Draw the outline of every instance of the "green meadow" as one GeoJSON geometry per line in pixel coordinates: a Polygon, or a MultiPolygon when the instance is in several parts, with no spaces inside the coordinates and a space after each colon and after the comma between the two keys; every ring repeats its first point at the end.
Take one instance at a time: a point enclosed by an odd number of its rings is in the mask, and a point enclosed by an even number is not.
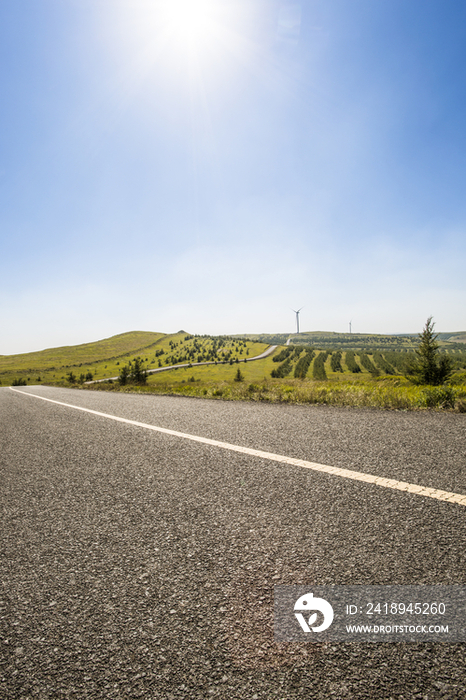
{"type": "Polygon", "coordinates": [[[215,338],[194,336],[183,331],[173,334],[168,334],[137,331],[118,335],[93,343],[49,349],[31,353],[6,356],[0,356],[0,382],[2,386],[11,385],[16,379],[31,385],[43,383],[53,385],[71,385],[67,378],[71,372],[79,385],[88,380],[103,380],[118,376],[123,366],[138,357],[143,358],[145,368],[150,369],[189,362],[211,361],[226,362],[235,361],[260,354],[267,348],[267,344],[224,337],[215,338]]]}
{"type": "MultiPolygon", "coordinates": [[[[145,386],[131,386],[120,387],[118,383],[93,385],[94,389],[178,395],[235,400],[245,400],[303,404],[315,403],[331,405],[409,410],[434,409],[466,411],[466,353],[458,363],[458,367],[447,386],[435,387],[417,386],[404,376],[401,370],[388,363],[382,353],[355,353],[351,351],[341,353],[340,363],[341,371],[333,369],[338,351],[332,352],[316,350],[303,378],[296,378],[294,374],[299,361],[309,348],[290,348],[290,354],[294,355],[287,377],[273,378],[271,373],[284,363],[273,361],[288,349],[280,345],[273,355],[261,360],[246,363],[238,357],[232,363],[202,366],[181,367],[149,376],[145,386]],[[378,364],[390,371],[389,375],[375,364],[377,358],[378,364]],[[349,370],[355,365],[359,368],[357,372],[349,370]]],[[[394,363],[395,356],[387,351],[386,356],[394,363]]],[[[400,369],[403,364],[403,355],[397,358],[400,369]]],[[[262,351],[263,345],[256,350],[262,351]]]]}
{"type": "Polygon", "coordinates": [[[43,382],[49,384],[59,384],[66,380],[66,374],[72,371],[77,374],[92,372],[96,379],[109,376],[112,368],[116,374],[120,362],[135,355],[147,354],[159,340],[165,337],[162,333],[136,331],[117,335],[107,339],[81,345],[60,347],[29,353],[4,356],[0,356],[0,381],[3,386],[11,384],[16,379],[23,379],[29,384],[37,384],[43,382]]]}
{"type": "MultiPolygon", "coordinates": [[[[314,369],[319,351],[308,368],[305,378],[299,379],[294,377],[295,362],[289,375],[283,378],[271,378],[271,372],[278,367],[271,357],[253,362],[224,365],[177,369],[151,376],[146,386],[137,388],[138,391],[235,400],[267,401],[277,403],[315,404],[407,410],[431,408],[466,411],[466,371],[456,371],[451,384],[445,387],[416,386],[401,374],[372,373],[359,364],[361,371],[356,374],[348,370],[343,353],[342,372],[332,371],[330,354],[324,361],[325,379],[314,379],[314,369]],[[241,381],[237,381],[238,369],[241,375],[241,381]]],[[[278,347],[275,356],[284,349],[278,347]]],[[[125,390],[135,391],[129,387],[125,390]]]]}
{"type": "Polygon", "coordinates": [[[278,403],[319,404],[410,410],[430,409],[466,412],[466,344],[458,341],[459,337],[442,339],[441,351],[449,354],[454,363],[454,372],[446,385],[433,387],[414,385],[406,376],[406,369],[416,347],[415,337],[365,336],[363,349],[361,336],[350,346],[351,334],[346,337],[320,334],[321,345],[304,342],[293,336],[294,345],[279,345],[272,356],[251,362],[246,361],[262,353],[269,345],[265,337],[197,336],[181,331],[174,334],[135,332],[122,334],[93,343],[52,349],[20,355],[0,356],[0,381],[4,387],[18,380],[29,385],[42,384],[79,387],[88,390],[167,394],[233,400],[265,401],[278,403]],[[147,370],[173,368],[150,374],[145,385],[128,384],[122,387],[117,379],[124,366],[130,366],[138,356],[147,370]],[[331,336],[336,341],[333,350],[326,343],[331,336]],[[90,378],[98,383],[85,384],[90,378]],[[213,363],[198,366],[199,361],[213,363]]]}

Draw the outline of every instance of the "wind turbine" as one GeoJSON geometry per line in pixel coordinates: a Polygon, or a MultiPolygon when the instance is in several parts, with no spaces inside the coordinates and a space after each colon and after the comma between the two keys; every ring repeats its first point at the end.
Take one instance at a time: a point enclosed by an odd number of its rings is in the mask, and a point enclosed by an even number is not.
{"type": "Polygon", "coordinates": [[[303,307],[302,307],[298,310],[291,309],[295,312],[296,316],[297,332],[298,335],[299,333],[299,314],[303,307]]]}
{"type": "Polygon", "coordinates": [[[351,335],[352,331],[352,319],[349,323],[349,332],[351,335]]]}

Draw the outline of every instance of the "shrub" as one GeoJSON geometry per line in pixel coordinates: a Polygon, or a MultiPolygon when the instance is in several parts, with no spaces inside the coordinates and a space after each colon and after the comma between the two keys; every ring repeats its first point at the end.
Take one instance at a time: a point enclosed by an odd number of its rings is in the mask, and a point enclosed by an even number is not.
{"type": "Polygon", "coordinates": [[[126,365],[121,368],[119,376],[119,382],[122,386],[127,384],[129,378],[130,370],[128,365],[126,365]]]}
{"type": "Polygon", "coordinates": [[[429,386],[424,389],[419,402],[421,406],[432,408],[440,407],[441,408],[454,408],[455,404],[455,392],[451,386],[429,386]]]}
{"type": "Polygon", "coordinates": [[[279,353],[272,358],[273,362],[282,362],[288,358],[291,353],[293,349],[292,347],[288,346],[284,348],[279,352],[279,353]]]}
{"type": "Polygon", "coordinates": [[[434,324],[430,316],[426,322],[423,332],[419,335],[420,341],[416,354],[416,358],[412,363],[407,372],[415,383],[436,386],[442,384],[451,376],[453,369],[453,364],[451,359],[448,355],[439,353],[439,347],[437,341],[438,336],[434,334],[434,324]]]}
{"type": "Polygon", "coordinates": [[[331,370],[334,372],[343,372],[342,366],[341,363],[342,355],[341,351],[335,351],[332,353],[331,360],[331,370]]]}
{"type": "Polygon", "coordinates": [[[395,375],[395,370],[386,360],[381,353],[375,352],[373,356],[374,364],[378,366],[384,373],[390,375],[395,375]]]}
{"type": "Polygon", "coordinates": [[[271,372],[271,376],[274,378],[283,378],[291,372],[292,366],[290,356],[284,362],[271,372]]]}
{"type": "Polygon", "coordinates": [[[303,379],[305,378],[312,360],[315,354],[314,349],[311,348],[306,350],[305,354],[299,359],[296,365],[293,377],[303,379]]]}
{"type": "Polygon", "coordinates": [[[71,384],[75,384],[77,382],[77,378],[76,377],[71,370],[66,376],[67,381],[71,384]]]}
{"type": "Polygon", "coordinates": [[[325,368],[325,362],[327,358],[327,352],[320,352],[316,358],[314,362],[313,371],[313,378],[319,380],[323,380],[327,379],[325,368]]]}
{"type": "Polygon", "coordinates": [[[240,368],[238,368],[234,378],[235,383],[236,382],[240,382],[244,381],[244,376],[241,372],[240,368]]]}
{"type": "Polygon", "coordinates": [[[374,365],[367,354],[365,353],[360,353],[359,355],[361,363],[366,370],[370,372],[373,376],[377,376],[381,373],[379,371],[374,365]]]}
{"type": "Polygon", "coordinates": [[[147,372],[144,366],[144,361],[140,356],[134,359],[130,369],[129,375],[129,379],[131,383],[142,385],[147,384],[147,372]]]}
{"type": "Polygon", "coordinates": [[[12,383],[12,386],[27,386],[27,383],[25,379],[21,378],[15,378],[12,383]]]}
{"type": "Polygon", "coordinates": [[[353,351],[348,350],[346,353],[346,364],[349,370],[354,373],[358,373],[361,372],[361,369],[357,363],[355,359],[355,356],[353,351]]]}

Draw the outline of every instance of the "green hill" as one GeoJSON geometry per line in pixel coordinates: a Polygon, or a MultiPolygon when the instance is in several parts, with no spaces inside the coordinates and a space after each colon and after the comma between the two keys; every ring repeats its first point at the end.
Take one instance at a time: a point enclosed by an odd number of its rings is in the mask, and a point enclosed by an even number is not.
{"type": "MultiPolygon", "coordinates": [[[[293,345],[309,345],[322,349],[329,349],[352,350],[356,351],[365,350],[405,351],[413,351],[419,344],[419,334],[408,334],[392,335],[345,333],[314,331],[288,334],[251,334],[244,336],[251,340],[259,341],[265,343],[272,343],[285,344],[288,338],[293,345]]],[[[439,345],[446,350],[463,350],[466,342],[466,332],[457,332],[453,333],[438,333],[439,345]]]]}
{"type": "Polygon", "coordinates": [[[24,378],[30,377],[36,383],[37,377],[47,381],[61,377],[65,370],[84,368],[88,371],[95,370],[97,365],[130,355],[140,355],[145,353],[166,335],[162,333],[139,331],[134,331],[114,336],[94,342],[73,346],[66,346],[28,353],[12,355],[0,356],[0,380],[3,385],[10,383],[14,377],[24,378]]]}
{"type": "MultiPolygon", "coordinates": [[[[141,357],[148,369],[176,365],[212,361],[219,362],[236,362],[259,355],[269,343],[284,346],[289,338],[297,362],[299,349],[312,348],[317,354],[326,352],[326,373],[331,375],[330,358],[332,351],[342,354],[343,369],[338,372],[346,372],[345,363],[352,353],[356,353],[362,374],[381,371],[390,374],[403,374],[410,353],[414,353],[419,341],[418,335],[343,334],[327,332],[305,332],[298,334],[262,334],[243,336],[205,336],[189,335],[186,331],[170,334],[142,331],[132,331],[90,343],[48,349],[36,352],[6,356],[0,356],[0,384],[4,386],[20,380],[30,384],[46,383],[53,384],[66,384],[68,375],[71,371],[79,383],[92,379],[100,380],[118,376],[122,367],[135,357],[141,357]],[[371,366],[372,362],[378,363],[378,370],[371,366]],[[363,369],[366,364],[369,370],[363,369]]],[[[440,333],[438,338],[441,349],[451,355],[457,372],[466,369],[466,333],[440,333]]],[[[247,372],[256,382],[256,374],[269,374],[276,365],[270,357],[265,366],[248,367],[247,372]]],[[[222,371],[218,368],[203,371],[206,377],[222,371]]],[[[164,378],[154,376],[153,382],[167,381],[172,378],[164,373],[164,378]]],[[[314,376],[313,363],[306,375],[314,376]]],[[[322,354],[318,362],[323,363],[322,354]]]]}
{"type": "Polygon", "coordinates": [[[166,334],[160,333],[137,331],[133,331],[90,343],[73,346],[66,346],[28,353],[4,356],[0,356],[0,372],[12,369],[16,370],[25,369],[34,370],[76,366],[121,356],[128,353],[133,353],[152,346],[166,334]]]}
{"type": "Polygon", "coordinates": [[[447,341],[450,343],[459,343],[466,344],[466,332],[456,332],[452,333],[439,333],[439,339],[447,341]]]}
{"type": "Polygon", "coordinates": [[[247,342],[227,336],[194,336],[182,331],[172,334],[137,331],[132,331],[91,343],[55,348],[29,353],[6,356],[0,356],[0,382],[2,386],[9,385],[15,380],[23,380],[30,385],[44,382],[52,384],[64,384],[70,372],[81,382],[90,379],[103,379],[118,376],[122,367],[135,357],[141,357],[148,369],[191,362],[214,361],[230,361],[260,354],[267,346],[252,342],[247,342]]]}

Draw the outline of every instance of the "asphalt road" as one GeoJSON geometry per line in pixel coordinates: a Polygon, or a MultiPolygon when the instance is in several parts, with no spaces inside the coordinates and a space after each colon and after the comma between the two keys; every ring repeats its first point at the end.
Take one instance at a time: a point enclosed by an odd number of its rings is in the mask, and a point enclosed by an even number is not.
{"type": "MultiPolygon", "coordinates": [[[[4,698],[112,698],[224,698],[233,699],[356,698],[407,699],[466,698],[466,648],[464,644],[425,643],[276,644],[273,640],[273,585],[278,584],[340,585],[361,584],[466,584],[466,507],[329,475],[159,433],[51,403],[0,388],[0,458],[2,519],[0,643],[1,647],[0,696],[4,698]]],[[[466,494],[466,420],[463,414],[406,413],[305,406],[284,406],[32,387],[20,390],[128,419],[248,447],[466,494]]]]}

